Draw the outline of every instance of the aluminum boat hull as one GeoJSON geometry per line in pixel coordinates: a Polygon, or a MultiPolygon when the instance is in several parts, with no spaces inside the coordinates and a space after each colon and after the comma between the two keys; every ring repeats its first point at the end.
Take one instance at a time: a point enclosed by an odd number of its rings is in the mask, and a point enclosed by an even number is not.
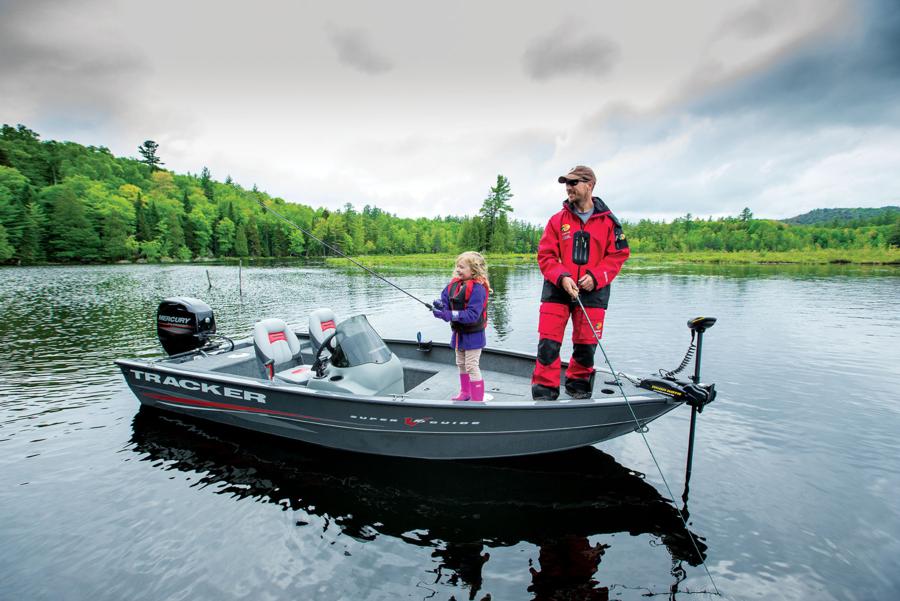
{"type": "Polygon", "coordinates": [[[682,404],[671,398],[626,384],[627,403],[617,388],[602,383],[612,375],[599,371],[594,398],[582,400],[534,401],[529,398],[530,376],[535,356],[487,348],[482,355],[482,369],[494,398],[485,402],[449,401],[449,387],[456,374],[452,348],[437,344],[427,353],[418,352],[415,341],[386,341],[390,349],[404,362],[409,383],[406,395],[371,396],[312,389],[306,386],[205,369],[203,360],[177,362],[166,359],[155,361],[125,359],[116,361],[132,391],[142,404],[167,411],[332,448],[374,454],[429,459],[475,459],[540,454],[596,444],[636,430],[682,404]]]}

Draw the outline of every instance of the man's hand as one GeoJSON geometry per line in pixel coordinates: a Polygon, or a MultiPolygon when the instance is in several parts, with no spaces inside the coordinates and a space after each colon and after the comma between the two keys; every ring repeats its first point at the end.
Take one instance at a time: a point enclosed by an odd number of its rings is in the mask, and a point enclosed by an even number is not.
{"type": "Polygon", "coordinates": [[[573,279],[568,276],[564,276],[561,282],[561,286],[573,299],[577,298],[578,294],[578,287],[573,279]]]}
{"type": "Polygon", "coordinates": [[[590,275],[586,274],[578,280],[578,287],[586,291],[587,292],[591,292],[594,288],[594,280],[590,275]]]}

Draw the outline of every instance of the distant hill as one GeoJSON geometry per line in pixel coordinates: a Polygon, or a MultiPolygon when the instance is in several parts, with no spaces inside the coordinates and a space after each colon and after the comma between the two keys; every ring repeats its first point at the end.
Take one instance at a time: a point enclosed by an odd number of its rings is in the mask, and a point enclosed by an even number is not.
{"type": "Polygon", "coordinates": [[[900,215],[900,206],[886,206],[879,208],[846,208],[816,209],[801,215],[782,220],[785,223],[797,225],[806,225],[829,224],[835,222],[880,222],[886,224],[891,222],[900,215]]]}

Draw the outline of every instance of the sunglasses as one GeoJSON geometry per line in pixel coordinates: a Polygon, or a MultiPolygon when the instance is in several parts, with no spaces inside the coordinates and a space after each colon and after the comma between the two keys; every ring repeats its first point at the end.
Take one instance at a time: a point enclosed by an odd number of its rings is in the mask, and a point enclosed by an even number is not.
{"type": "Polygon", "coordinates": [[[576,180],[566,179],[565,181],[566,185],[572,186],[574,187],[578,185],[578,184],[582,182],[582,180],[576,180]]]}

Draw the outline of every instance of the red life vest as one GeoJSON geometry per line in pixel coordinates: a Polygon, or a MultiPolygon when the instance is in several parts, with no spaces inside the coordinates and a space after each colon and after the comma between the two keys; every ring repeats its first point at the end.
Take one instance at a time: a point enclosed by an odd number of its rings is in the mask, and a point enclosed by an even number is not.
{"type": "MultiPolygon", "coordinates": [[[[466,309],[468,305],[475,282],[473,279],[465,280],[453,278],[447,288],[447,291],[450,302],[450,309],[456,311],[461,311],[466,309]]],[[[486,288],[485,303],[482,313],[478,321],[468,324],[464,324],[457,322],[451,322],[451,327],[454,331],[459,332],[468,333],[477,332],[485,329],[487,324],[487,307],[489,294],[486,288]]]]}

